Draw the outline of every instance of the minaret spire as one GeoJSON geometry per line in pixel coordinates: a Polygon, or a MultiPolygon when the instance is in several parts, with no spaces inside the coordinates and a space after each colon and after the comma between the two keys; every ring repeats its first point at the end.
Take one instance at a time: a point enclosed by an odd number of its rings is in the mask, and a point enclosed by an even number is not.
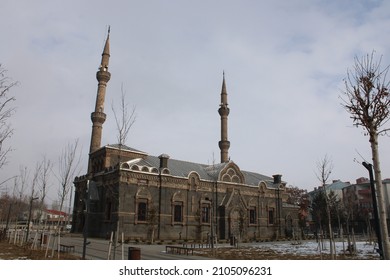
{"type": "Polygon", "coordinates": [[[102,132],[102,126],[106,119],[106,115],[104,112],[104,106],[106,90],[107,84],[110,79],[111,75],[108,71],[109,62],[110,54],[109,40],[110,32],[110,28],[109,26],[107,37],[103,51],[102,56],[101,63],[97,72],[96,76],[98,83],[97,95],[96,99],[95,110],[91,115],[92,125],[92,133],[91,137],[90,154],[100,148],[101,144],[102,132]]]}
{"type": "Polygon", "coordinates": [[[221,102],[220,107],[218,111],[220,116],[221,116],[221,140],[219,141],[219,145],[221,153],[221,163],[227,162],[229,161],[229,157],[228,152],[230,145],[230,141],[228,141],[228,117],[230,110],[228,106],[227,97],[226,85],[225,80],[225,72],[223,72],[223,78],[221,94],[221,102]]]}
{"type": "Polygon", "coordinates": [[[101,64],[99,68],[100,71],[108,71],[108,67],[110,54],[110,46],[109,42],[110,30],[110,25],[108,28],[108,32],[107,37],[103,51],[102,56],[101,64]]]}

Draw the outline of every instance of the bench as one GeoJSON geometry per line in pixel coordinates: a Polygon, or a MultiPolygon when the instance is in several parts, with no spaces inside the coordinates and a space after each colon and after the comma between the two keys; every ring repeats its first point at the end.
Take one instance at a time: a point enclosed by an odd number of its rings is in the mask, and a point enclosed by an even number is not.
{"type": "Polygon", "coordinates": [[[184,254],[189,255],[190,252],[192,256],[195,249],[186,247],[178,246],[166,246],[166,253],[177,254],[184,254]]]}
{"type": "Polygon", "coordinates": [[[73,245],[60,244],[60,251],[63,252],[67,253],[74,252],[75,252],[75,246],[73,245]]]}

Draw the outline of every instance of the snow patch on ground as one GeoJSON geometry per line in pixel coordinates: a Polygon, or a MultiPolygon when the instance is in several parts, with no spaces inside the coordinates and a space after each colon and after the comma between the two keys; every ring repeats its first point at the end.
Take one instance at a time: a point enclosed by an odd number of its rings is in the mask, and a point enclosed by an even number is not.
{"type": "MultiPolygon", "coordinates": [[[[282,242],[268,243],[254,244],[250,247],[256,247],[264,249],[270,249],[281,254],[305,255],[318,255],[321,253],[326,254],[330,254],[330,249],[329,241],[325,241],[321,247],[321,249],[319,245],[316,241],[305,241],[301,242],[282,242]]],[[[368,259],[379,258],[379,254],[377,252],[377,244],[367,242],[363,241],[357,241],[356,244],[356,255],[361,259],[368,259]]],[[[338,241],[335,243],[336,251],[336,255],[341,255],[345,253],[350,254],[347,250],[348,244],[347,242],[338,241]]]]}

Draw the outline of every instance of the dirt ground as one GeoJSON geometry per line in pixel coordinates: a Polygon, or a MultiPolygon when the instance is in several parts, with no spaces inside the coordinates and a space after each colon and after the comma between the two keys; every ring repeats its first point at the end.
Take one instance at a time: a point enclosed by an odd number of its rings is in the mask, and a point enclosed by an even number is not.
{"type": "Polygon", "coordinates": [[[31,249],[31,246],[20,246],[7,243],[9,242],[4,240],[0,242],[0,260],[48,260],[52,259],[56,260],[60,259],[61,260],[74,260],[81,259],[77,256],[73,255],[64,253],[60,253],[59,259],[58,254],[56,251],[53,258],[51,258],[51,253],[52,255],[51,249],[47,254],[48,257],[46,257],[46,251],[38,249],[34,250],[31,249]]]}
{"type": "MultiPolygon", "coordinates": [[[[198,249],[194,251],[194,254],[201,256],[207,256],[215,259],[230,260],[317,260],[324,259],[322,260],[330,259],[328,254],[316,255],[300,255],[281,253],[276,252],[271,249],[267,248],[239,247],[241,248],[220,248],[212,250],[213,249],[198,249]]],[[[58,254],[56,251],[53,258],[51,256],[52,252],[50,250],[45,258],[46,252],[45,250],[32,250],[31,247],[24,246],[24,247],[8,243],[7,241],[0,241],[0,259],[7,260],[52,260],[50,259],[58,260],[58,254]]],[[[60,254],[59,260],[79,260],[80,257],[71,254],[61,253],[60,254]]],[[[357,259],[355,256],[347,255],[338,255],[337,260],[346,260],[357,259]]]]}

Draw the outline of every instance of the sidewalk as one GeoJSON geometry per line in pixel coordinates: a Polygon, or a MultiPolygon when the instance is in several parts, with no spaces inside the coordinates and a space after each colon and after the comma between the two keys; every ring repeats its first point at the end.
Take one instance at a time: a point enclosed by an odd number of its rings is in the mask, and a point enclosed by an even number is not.
{"type": "MultiPolygon", "coordinates": [[[[167,254],[165,250],[166,250],[166,245],[139,245],[134,246],[130,245],[127,247],[133,247],[140,248],[141,252],[141,260],[210,260],[210,258],[203,257],[189,254],[190,255],[183,254],[177,255],[179,254],[167,254]]],[[[127,252],[126,249],[125,252],[127,252]]]]}
{"type": "MultiPolygon", "coordinates": [[[[166,244],[160,245],[132,244],[123,244],[123,248],[121,244],[119,244],[114,252],[113,245],[111,248],[110,259],[121,260],[129,260],[129,248],[139,248],[140,252],[140,259],[143,260],[210,260],[210,258],[195,255],[177,254],[166,253],[166,244]]],[[[108,260],[108,257],[110,249],[110,245],[109,240],[91,238],[87,238],[89,243],[86,250],[86,259],[95,260],[108,260]]],[[[65,236],[61,239],[61,243],[75,246],[74,254],[82,256],[83,252],[83,238],[79,236],[65,236]]]]}

